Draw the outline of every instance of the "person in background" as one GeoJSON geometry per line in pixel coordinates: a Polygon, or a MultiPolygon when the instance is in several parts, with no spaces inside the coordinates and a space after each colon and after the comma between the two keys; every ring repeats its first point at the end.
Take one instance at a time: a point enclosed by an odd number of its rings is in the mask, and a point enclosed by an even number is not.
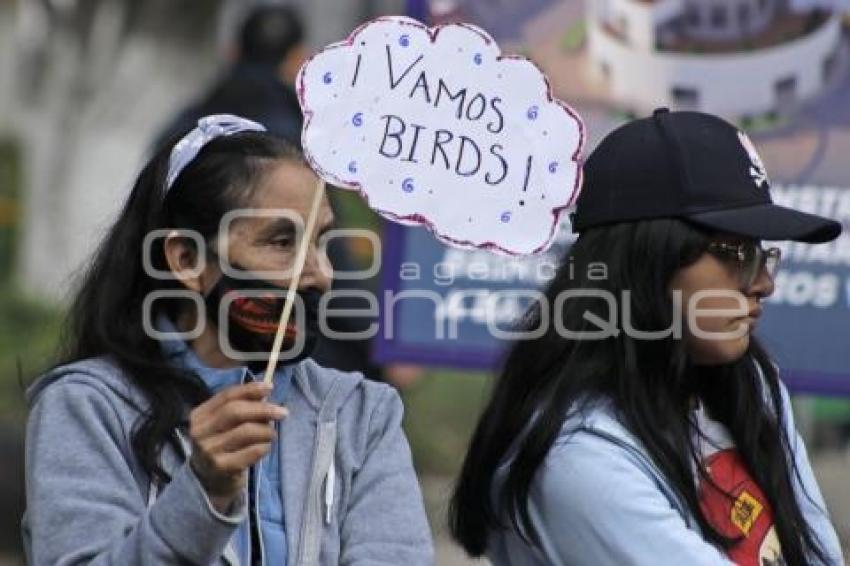
{"type": "Polygon", "coordinates": [[[220,77],[195,101],[179,112],[158,138],[156,146],[164,144],[192,129],[200,117],[213,114],[230,113],[263,124],[271,134],[278,136],[297,148],[301,148],[301,131],[303,120],[294,84],[298,70],[309,54],[305,41],[303,22],[294,7],[272,4],[259,4],[244,15],[228,54],[231,62],[220,77]]]}
{"type": "Polygon", "coordinates": [[[789,395],[769,354],[754,334],[764,301],[772,294],[780,249],[762,246],[762,240],[791,240],[816,243],[837,239],[842,226],[833,220],[772,204],[768,176],[753,144],[743,132],[713,115],[658,109],[653,116],[626,124],[605,138],[587,160],[572,226],[580,234],[542,298],[528,313],[525,328],[537,336],[513,344],[492,397],[476,429],[452,501],[451,526],[454,537],[475,557],[486,553],[495,565],[589,564],[650,566],[669,565],[841,565],[843,555],[802,441],[794,425],[789,395]]]}

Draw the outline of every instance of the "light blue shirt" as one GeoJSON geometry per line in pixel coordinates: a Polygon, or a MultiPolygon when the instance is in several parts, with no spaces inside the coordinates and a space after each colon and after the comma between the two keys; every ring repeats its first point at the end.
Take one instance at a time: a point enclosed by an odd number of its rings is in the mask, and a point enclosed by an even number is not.
{"type": "MultiPolygon", "coordinates": [[[[696,522],[670,483],[656,467],[645,448],[620,420],[612,404],[601,400],[591,404],[585,411],[575,412],[568,418],[535,477],[529,496],[529,513],[540,540],[540,547],[532,547],[512,529],[494,529],[488,541],[487,555],[494,566],[541,566],[577,564],[655,566],[734,566],[725,554],[703,537],[696,522]]],[[[797,472],[792,475],[795,493],[803,516],[829,558],[825,563],[811,558],[811,564],[832,566],[842,564],[841,547],[810,465],[803,442],[796,431],[787,392],[783,386],[783,411],[797,472]]],[[[498,475],[500,485],[505,479],[510,465],[504,463],[498,475]]]]}
{"type": "MultiPolygon", "coordinates": [[[[251,563],[251,553],[250,534],[251,522],[260,524],[260,539],[263,552],[263,564],[274,565],[286,565],[287,553],[280,461],[280,421],[275,421],[276,435],[269,453],[251,469],[255,482],[257,509],[251,509],[248,518],[239,526],[232,541],[242,564],[247,565],[251,563]]],[[[262,379],[263,375],[256,375],[246,366],[230,368],[212,368],[203,364],[194,351],[184,341],[177,339],[166,339],[161,342],[162,349],[176,364],[196,372],[213,394],[239,384],[262,379]]],[[[292,379],[292,366],[279,366],[274,375],[274,387],[268,399],[277,404],[283,404],[292,379]]],[[[178,332],[172,323],[166,316],[159,316],[156,322],[157,329],[162,332],[178,332]]]]}

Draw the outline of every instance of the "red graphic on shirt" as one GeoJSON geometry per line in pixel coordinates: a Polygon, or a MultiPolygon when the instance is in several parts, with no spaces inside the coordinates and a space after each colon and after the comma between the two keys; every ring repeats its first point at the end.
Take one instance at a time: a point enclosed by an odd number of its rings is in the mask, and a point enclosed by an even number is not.
{"type": "Polygon", "coordinates": [[[720,450],[705,459],[706,472],[717,487],[704,479],[700,481],[699,491],[701,507],[708,521],[723,535],[740,540],[727,551],[728,557],[738,565],[747,566],[780,566],[785,564],[774,526],[772,511],[762,491],[750,475],[735,449],[720,450]]]}

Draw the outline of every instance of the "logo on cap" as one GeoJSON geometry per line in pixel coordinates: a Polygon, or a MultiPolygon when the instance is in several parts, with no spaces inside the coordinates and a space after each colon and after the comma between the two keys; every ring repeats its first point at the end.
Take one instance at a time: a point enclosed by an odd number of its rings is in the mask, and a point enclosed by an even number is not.
{"type": "Polygon", "coordinates": [[[742,145],[750,158],[751,164],[749,172],[757,187],[761,188],[766,182],[769,186],[769,179],[764,165],[754,145],[746,133],[738,130],[738,137],[742,145]]]}

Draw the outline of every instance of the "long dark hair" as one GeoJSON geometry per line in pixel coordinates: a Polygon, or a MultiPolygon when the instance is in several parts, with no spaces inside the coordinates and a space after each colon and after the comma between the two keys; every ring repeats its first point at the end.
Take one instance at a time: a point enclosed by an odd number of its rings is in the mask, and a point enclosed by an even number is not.
{"type": "MultiPolygon", "coordinates": [[[[693,440],[690,413],[693,399],[698,398],[712,417],[727,426],[743,461],[773,508],[776,529],[787,564],[805,564],[807,551],[823,558],[824,554],[803,517],[791,483],[796,471],[783,416],[781,391],[776,370],[758,341],[752,338],[745,357],[722,366],[700,367],[689,362],[682,339],[637,340],[623,331],[622,316],[612,317],[606,302],[592,297],[575,297],[563,303],[563,326],[576,332],[599,330],[583,316],[588,311],[607,321],[616,319],[619,335],[601,340],[571,340],[561,337],[552,323],[538,339],[516,341],[508,352],[501,375],[474,434],[450,506],[450,532],[472,557],[484,554],[491,530],[512,528],[532,546],[540,543],[529,513],[528,498],[535,476],[562,428],[566,414],[586,400],[603,398],[610,400],[619,418],[641,443],[696,520],[708,541],[727,548],[734,543],[711,525],[702,511],[693,474],[694,463],[705,478],[693,440]],[[510,462],[504,481],[493,480],[498,468],[510,462]]],[[[531,331],[541,325],[541,300],[552,306],[560,293],[575,289],[600,289],[620,297],[623,290],[631,290],[631,327],[643,331],[660,331],[670,328],[675,312],[668,287],[676,271],[695,262],[706,250],[710,235],[678,219],[660,219],[610,225],[587,230],[572,246],[542,297],[529,311],[522,326],[531,331]]]]}
{"type": "MultiPolygon", "coordinates": [[[[185,289],[179,281],[157,279],[146,273],[143,262],[143,245],[146,235],[157,229],[183,229],[196,231],[209,243],[215,239],[222,216],[228,211],[248,204],[255,190],[272,165],[282,159],[301,160],[300,155],[287,144],[265,133],[245,132],[211,141],[182,172],[167,192],[165,186],[172,143],[159,150],[142,170],[118,219],[106,235],[83,276],[67,317],[59,366],[92,357],[105,357],[122,369],[150,402],[133,429],[132,442],[134,452],[147,473],[161,481],[168,480],[157,459],[163,444],[174,443],[173,430],[184,420],[186,408],[196,405],[209,397],[209,390],[197,375],[177,368],[168,362],[157,341],[147,334],[143,326],[143,301],[151,292],[164,289],[185,289]]],[[[184,304],[174,300],[153,301],[151,319],[163,313],[175,320],[184,304]]],[[[153,241],[150,253],[151,265],[155,270],[168,271],[162,237],[153,241]]]]}

